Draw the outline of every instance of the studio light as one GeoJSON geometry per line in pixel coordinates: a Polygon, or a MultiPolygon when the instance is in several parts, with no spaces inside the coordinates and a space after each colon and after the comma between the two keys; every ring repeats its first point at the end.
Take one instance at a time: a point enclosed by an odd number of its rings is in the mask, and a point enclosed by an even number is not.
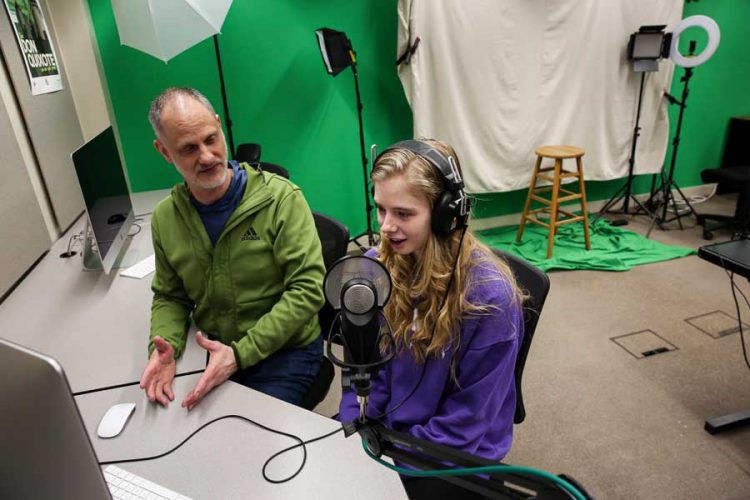
{"type": "Polygon", "coordinates": [[[334,77],[349,66],[355,64],[355,60],[351,42],[344,32],[334,30],[327,28],[322,28],[315,31],[317,38],[320,51],[327,72],[334,77]]]}
{"type": "MultiPolygon", "coordinates": [[[[360,148],[364,182],[365,207],[367,220],[366,231],[350,239],[359,245],[358,238],[367,235],[370,248],[376,244],[375,234],[372,228],[371,214],[374,206],[370,203],[369,179],[367,169],[367,160],[365,148],[362,114],[363,109],[358,82],[356,54],[349,39],[344,32],[326,28],[321,28],[315,31],[320,51],[327,73],[335,77],[347,67],[351,67],[353,74],[356,94],[359,126],[360,148]]],[[[362,251],[367,250],[361,244],[362,251]]]]}
{"type": "Polygon", "coordinates": [[[663,32],[667,25],[646,25],[640,27],[638,32],[631,34],[628,45],[628,59],[633,61],[633,67],[635,72],[658,71],[658,61],[663,58],[669,56],[671,44],[672,34],[663,32]]]}

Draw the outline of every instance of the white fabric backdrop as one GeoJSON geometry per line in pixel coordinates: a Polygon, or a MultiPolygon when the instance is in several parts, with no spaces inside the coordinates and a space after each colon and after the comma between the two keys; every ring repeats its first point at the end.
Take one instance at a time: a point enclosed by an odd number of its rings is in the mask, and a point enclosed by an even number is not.
{"type": "MultiPolygon", "coordinates": [[[[505,191],[528,187],[535,157],[534,149],[540,145],[569,144],[585,148],[584,170],[587,181],[626,177],[635,122],[640,73],[634,73],[625,53],[629,36],[642,25],[667,24],[668,32],[681,20],[682,0],[399,0],[398,55],[402,54],[417,35],[422,41],[408,65],[402,63],[398,72],[414,115],[414,136],[447,140],[457,149],[465,175],[467,190],[474,193],[505,191]]],[[[663,162],[669,137],[667,104],[662,95],[670,86],[675,65],[669,60],[660,61],[660,70],[646,75],[635,170],[637,174],[658,172],[663,162]]]]}

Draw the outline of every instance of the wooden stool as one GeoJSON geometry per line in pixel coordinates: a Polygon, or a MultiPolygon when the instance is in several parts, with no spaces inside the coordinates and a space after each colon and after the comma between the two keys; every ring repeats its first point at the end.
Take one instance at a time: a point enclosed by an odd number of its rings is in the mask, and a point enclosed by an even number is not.
{"type": "Polygon", "coordinates": [[[524,229],[526,221],[532,222],[548,228],[549,232],[547,259],[552,257],[555,233],[559,226],[583,220],[586,250],[590,250],[590,242],[583,170],[581,157],[586,153],[583,149],[573,146],[544,146],[536,149],[537,158],[533,173],[525,206],[518,231],[516,241],[520,242],[524,229]],[[573,192],[561,187],[561,180],[570,177],[578,177],[579,193],[573,192]],[[573,200],[580,200],[582,215],[578,216],[560,207],[560,205],[573,200]],[[575,158],[577,166],[577,172],[562,170],[563,159],[575,158]],[[554,159],[554,166],[541,168],[542,158],[549,158],[554,159]],[[536,215],[543,212],[549,213],[549,223],[540,220],[536,215]],[[551,181],[552,185],[539,188],[535,187],[539,180],[551,181]],[[532,199],[545,205],[540,208],[530,210],[532,199]],[[551,193],[551,198],[547,199],[539,195],[543,193],[551,193]],[[563,219],[559,219],[560,212],[567,217],[563,219]],[[547,173],[553,172],[552,177],[547,173]]]}

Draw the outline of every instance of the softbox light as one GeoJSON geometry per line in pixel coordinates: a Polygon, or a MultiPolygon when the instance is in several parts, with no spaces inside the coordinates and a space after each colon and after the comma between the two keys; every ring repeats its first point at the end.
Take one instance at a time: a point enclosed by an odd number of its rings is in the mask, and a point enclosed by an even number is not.
{"type": "Polygon", "coordinates": [[[335,77],[342,71],[353,63],[352,47],[351,42],[344,32],[334,30],[327,28],[322,28],[315,31],[317,38],[320,51],[327,73],[335,77]]]}

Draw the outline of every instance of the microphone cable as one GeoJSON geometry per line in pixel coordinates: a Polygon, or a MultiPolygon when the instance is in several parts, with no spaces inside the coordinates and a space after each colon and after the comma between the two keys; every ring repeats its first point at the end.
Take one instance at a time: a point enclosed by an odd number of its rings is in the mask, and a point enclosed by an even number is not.
{"type": "Polygon", "coordinates": [[[143,457],[116,460],[98,461],[100,466],[155,460],[166,456],[172,453],[181,447],[194,436],[203,429],[219,421],[227,419],[238,419],[249,423],[269,432],[289,438],[298,442],[295,445],[285,448],[275,453],[264,462],[262,469],[262,477],[268,482],[274,484],[281,484],[289,481],[296,477],[303,469],[306,464],[308,454],[306,445],[318,441],[328,438],[343,430],[343,427],[338,427],[333,431],[327,433],[304,441],[297,435],[274,429],[244,416],[235,414],[230,414],[215,418],[201,425],[174,447],[162,453],[155,455],[143,457]],[[267,469],[270,463],[281,455],[298,447],[302,447],[303,456],[300,465],[293,473],[286,477],[279,479],[274,479],[268,476],[267,469]]]}
{"type": "Polygon", "coordinates": [[[560,477],[546,471],[530,467],[499,464],[495,465],[457,468],[451,468],[436,470],[418,470],[410,469],[393,465],[383,460],[371,452],[363,437],[362,442],[365,453],[374,460],[389,469],[406,476],[423,477],[438,477],[467,475],[486,474],[499,472],[502,473],[514,473],[535,476],[551,481],[567,492],[577,500],[589,500],[589,498],[574,485],[570,482],[560,477]]]}

